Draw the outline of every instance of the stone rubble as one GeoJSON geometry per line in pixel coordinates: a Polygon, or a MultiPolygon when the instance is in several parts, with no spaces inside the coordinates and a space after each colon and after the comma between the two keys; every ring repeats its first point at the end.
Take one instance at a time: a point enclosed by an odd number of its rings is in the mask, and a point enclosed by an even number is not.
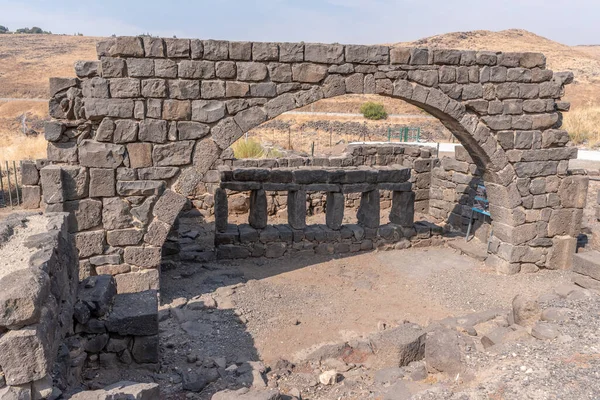
{"type": "MultiPolygon", "coordinates": [[[[49,213],[42,215],[30,214],[14,215],[0,223],[0,247],[13,248],[26,254],[30,248],[34,252],[19,265],[12,265],[17,269],[0,277],[0,285],[3,289],[0,298],[0,399],[46,398],[53,392],[53,377],[58,390],[65,390],[71,381],[70,362],[61,358],[60,354],[66,347],[67,336],[72,334],[72,320],[78,279],[76,250],[67,232],[67,213],[49,213]],[[13,239],[20,231],[27,232],[27,226],[35,221],[43,224],[44,232],[27,237],[20,243],[13,239]]],[[[18,257],[12,257],[13,264],[18,264],[18,257]]]]}

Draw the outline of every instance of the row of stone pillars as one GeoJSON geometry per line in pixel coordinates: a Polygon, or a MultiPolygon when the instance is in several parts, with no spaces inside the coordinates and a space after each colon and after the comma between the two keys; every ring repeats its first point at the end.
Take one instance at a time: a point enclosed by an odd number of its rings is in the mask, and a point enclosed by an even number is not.
{"type": "MultiPolygon", "coordinates": [[[[412,228],[414,221],[414,211],[415,193],[411,191],[392,191],[392,204],[389,219],[391,223],[407,228],[412,228]]],[[[358,223],[367,228],[378,228],[380,224],[380,191],[376,189],[361,193],[361,199],[357,214],[358,223]]],[[[293,229],[302,229],[306,228],[307,194],[306,190],[289,190],[288,195],[287,205],[288,223],[293,229]]],[[[266,191],[263,189],[251,190],[248,222],[254,229],[262,229],[266,227],[268,222],[267,199],[266,191]]],[[[327,192],[326,201],[326,224],[330,229],[337,230],[341,229],[343,221],[345,205],[345,195],[340,192],[327,192]]],[[[226,232],[228,223],[228,199],[226,190],[218,187],[215,192],[215,204],[214,208],[215,220],[215,228],[217,232],[226,232]]]]}

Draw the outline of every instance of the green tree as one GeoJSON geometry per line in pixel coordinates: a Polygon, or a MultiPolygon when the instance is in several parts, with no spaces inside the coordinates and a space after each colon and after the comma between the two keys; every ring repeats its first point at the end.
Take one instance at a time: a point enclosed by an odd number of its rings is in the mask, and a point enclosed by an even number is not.
{"type": "Polygon", "coordinates": [[[51,34],[51,32],[45,31],[42,28],[36,27],[35,26],[30,29],[31,28],[23,28],[17,29],[16,33],[31,34],[51,34]]]}
{"type": "Polygon", "coordinates": [[[379,120],[387,118],[387,113],[383,105],[379,103],[368,102],[361,105],[360,111],[365,118],[373,120],[379,120]]]}
{"type": "Polygon", "coordinates": [[[9,29],[6,27],[2,25],[0,25],[0,34],[3,34],[9,32],[9,29]]]}

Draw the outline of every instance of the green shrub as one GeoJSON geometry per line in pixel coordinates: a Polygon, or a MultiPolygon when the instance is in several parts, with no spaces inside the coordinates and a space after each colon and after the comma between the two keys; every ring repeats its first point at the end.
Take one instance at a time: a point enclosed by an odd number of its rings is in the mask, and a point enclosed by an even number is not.
{"type": "Polygon", "coordinates": [[[264,150],[260,143],[257,142],[252,139],[248,139],[246,140],[242,139],[237,141],[232,147],[234,152],[234,156],[238,159],[253,158],[261,158],[264,154],[264,150]]]}
{"type": "Polygon", "coordinates": [[[0,25],[0,34],[3,34],[9,32],[9,29],[7,27],[0,25]]]}
{"type": "Polygon", "coordinates": [[[383,105],[379,103],[368,102],[361,105],[360,111],[365,118],[372,120],[379,120],[387,118],[387,114],[383,105]]]}

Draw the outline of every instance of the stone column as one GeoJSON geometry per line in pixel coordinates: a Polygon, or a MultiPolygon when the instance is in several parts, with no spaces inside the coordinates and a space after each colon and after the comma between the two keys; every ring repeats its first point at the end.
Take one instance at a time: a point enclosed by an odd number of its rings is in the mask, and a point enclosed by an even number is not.
{"type": "Polygon", "coordinates": [[[334,230],[338,230],[341,228],[343,220],[344,212],[345,199],[343,194],[338,192],[328,192],[326,200],[326,225],[330,228],[334,230]]]}
{"type": "Polygon", "coordinates": [[[288,191],[288,200],[287,204],[288,212],[288,223],[292,228],[297,229],[302,229],[306,227],[306,191],[302,190],[296,191],[288,191]]]}
{"type": "Polygon", "coordinates": [[[358,223],[368,228],[378,228],[380,224],[380,194],[378,189],[362,193],[360,204],[357,214],[358,223]]]}
{"type": "Polygon", "coordinates": [[[227,230],[228,220],[228,200],[226,190],[221,188],[216,188],[214,195],[214,206],[215,224],[215,228],[217,232],[224,232],[227,230]]]}
{"type": "Polygon", "coordinates": [[[267,225],[267,219],[268,215],[267,208],[267,199],[265,190],[260,189],[258,190],[252,190],[250,198],[249,223],[253,228],[258,229],[264,229],[267,225]]]}
{"type": "Polygon", "coordinates": [[[414,223],[415,192],[411,191],[394,191],[392,194],[392,204],[389,218],[390,222],[407,228],[412,228],[414,223]]]}

